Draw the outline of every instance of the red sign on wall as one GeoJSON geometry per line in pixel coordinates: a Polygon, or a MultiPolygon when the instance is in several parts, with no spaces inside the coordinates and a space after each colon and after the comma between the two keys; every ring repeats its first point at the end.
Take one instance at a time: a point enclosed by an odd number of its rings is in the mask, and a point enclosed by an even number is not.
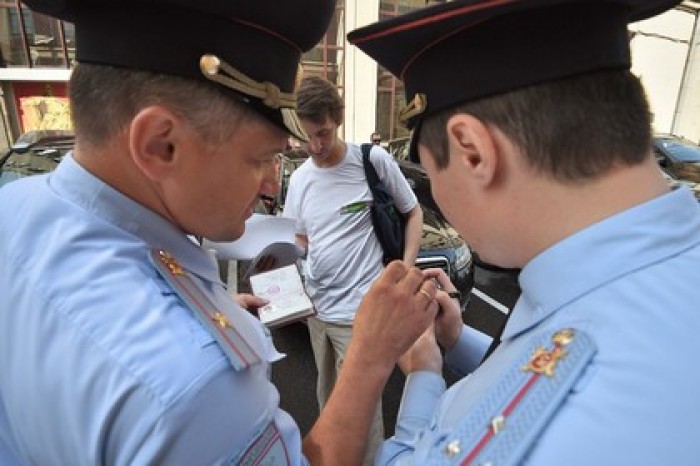
{"type": "Polygon", "coordinates": [[[52,129],[71,130],[72,126],[70,118],[70,110],[67,92],[67,84],[63,82],[16,82],[12,84],[17,108],[19,112],[19,121],[22,132],[34,130],[52,129]]]}

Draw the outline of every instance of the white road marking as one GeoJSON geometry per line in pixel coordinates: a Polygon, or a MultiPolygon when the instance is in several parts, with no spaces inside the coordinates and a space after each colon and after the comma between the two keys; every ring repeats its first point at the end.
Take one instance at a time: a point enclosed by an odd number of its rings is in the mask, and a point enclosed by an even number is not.
{"type": "Polygon", "coordinates": [[[504,314],[504,315],[508,315],[510,311],[508,307],[502,304],[497,301],[476,288],[473,286],[471,293],[487,303],[504,314]]]}

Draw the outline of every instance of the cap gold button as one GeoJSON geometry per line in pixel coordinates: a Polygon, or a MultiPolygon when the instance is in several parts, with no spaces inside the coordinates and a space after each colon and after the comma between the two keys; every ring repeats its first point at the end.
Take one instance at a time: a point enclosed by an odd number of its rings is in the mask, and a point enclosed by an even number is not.
{"type": "Polygon", "coordinates": [[[202,71],[206,74],[211,75],[216,75],[219,71],[220,66],[220,62],[219,58],[214,55],[207,54],[200,57],[200,67],[202,71]]]}

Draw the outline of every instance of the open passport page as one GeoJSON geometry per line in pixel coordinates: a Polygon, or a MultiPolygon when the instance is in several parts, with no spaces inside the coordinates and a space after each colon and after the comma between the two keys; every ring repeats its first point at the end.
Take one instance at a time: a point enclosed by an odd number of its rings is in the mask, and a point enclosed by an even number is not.
{"type": "Polygon", "coordinates": [[[253,294],[268,300],[269,304],[260,308],[258,312],[260,320],[271,329],[276,327],[300,320],[315,314],[315,310],[304,288],[300,273],[295,263],[253,275],[249,278],[253,294]]]}

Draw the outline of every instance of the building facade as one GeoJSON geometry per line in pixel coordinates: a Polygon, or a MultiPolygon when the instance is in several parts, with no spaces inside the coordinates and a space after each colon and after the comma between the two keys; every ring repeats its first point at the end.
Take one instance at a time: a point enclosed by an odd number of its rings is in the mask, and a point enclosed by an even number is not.
{"type": "MultiPolygon", "coordinates": [[[[67,83],[75,57],[75,38],[73,25],[32,12],[18,0],[0,0],[0,154],[25,131],[39,129],[70,129],[70,117],[67,95],[67,83]]],[[[360,142],[368,142],[373,131],[380,132],[384,141],[408,135],[407,131],[398,121],[397,114],[404,104],[403,89],[399,81],[359,50],[347,44],[345,37],[348,31],[375,21],[392,17],[425,6],[427,0],[338,0],[335,15],[324,39],[312,50],[304,55],[302,63],[305,75],[322,75],[337,85],[345,101],[345,122],[341,129],[345,139],[360,142]]],[[[648,92],[654,114],[655,131],[676,134],[700,143],[700,23],[698,19],[699,1],[684,1],[680,6],[657,17],[630,25],[630,37],[633,59],[633,72],[640,76],[648,92]]]]}

